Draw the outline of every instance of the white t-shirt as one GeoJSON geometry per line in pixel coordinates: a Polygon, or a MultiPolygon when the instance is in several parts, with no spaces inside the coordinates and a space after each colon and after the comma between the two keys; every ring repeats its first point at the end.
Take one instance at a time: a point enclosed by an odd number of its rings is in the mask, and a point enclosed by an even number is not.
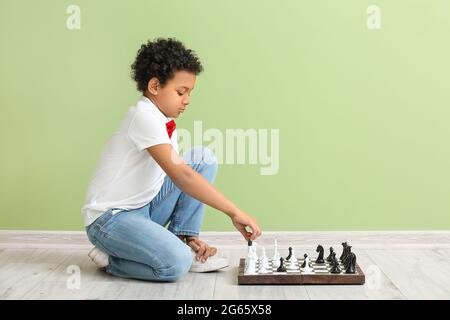
{"type": "MultiPolygon", "coordinates": [[[[148,152],[146,148],[160,144],[171,144],[178,154],[177,133],[176,129],[170,139],[165,124],[172,119],[166,117],[147,97],[142,96],[136,106],[130,107],[118,129],[110,138],[103,150],[87,191],[85,203],[82,209],[85,226],[89,225],[106,211],[112,208],[119,208],[125,210],[139,208],[150,202],[159,192],[166,174],[148,152]]],[[[122,211],[117,209],[112,214],[122,211]]]]}

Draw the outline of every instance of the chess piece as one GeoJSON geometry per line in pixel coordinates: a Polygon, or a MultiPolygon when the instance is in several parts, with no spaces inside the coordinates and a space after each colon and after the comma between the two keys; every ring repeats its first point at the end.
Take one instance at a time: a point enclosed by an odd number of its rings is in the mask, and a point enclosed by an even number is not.
{"type": "Polygon", "coordinates": [[[284,265],[284,260],[281,256],[280,259],[280,264],[278,268],[277,267],[277,272],[285,272],[287,271],[285,266],[284,265]]]}
{"type": "Polygon", "coordinates": [[[351,242],[352,241],[348,240],[345,242],[345,246],[344,255],[341,259],[341,261],[344,265],[345,264],[350,252],[351,252],[351,242]]]}
{"type": "Polygon", "coordinates": [[[289,263],[288,265],[287,263],[286,269],[289,270],[293,270],[291,271],[298,270],[298,265],[295,265],[295,263],[289,263]]]}
{"type": "Polygon", "coordinates": [[[248,241],[247,254],[247,258],[246,256],[244,267],[246,267],[249,259],[249,257],[253,257],[255,259],[255,263],[256,262],[258,258],[256,252],[256,243],[253,244],[251,240],[248,241]]]}
{"type": "Polygon", "coordinates": [[[345,268],[346,269],[347,269],[351,255],[352,254],[351,250],[352,246],[347,243],[346,252],[346,254],[342,262],[345,268]]]}
{"type": "Polygon", "coordinates": [[[329,255],[326,259],[326,261],[331,263],[332,261],[332,255],[334,252],[334,251],[333,247],[330,247],[329,250],[330,250],[330,254],[329,255]]]}
{"type": "Polygon", "coordinates": [[[345,273],[350,274],[355,274],[356,272],[356,257],[355,253],[351,252],[350,253],[347,260],[347,266],[345,272],[345,273]]]}
{"type": "Polygon", "coordinates": [[[339,259],[339,260],[343,261],[343,257],[344,258],[346,254],[346,250],[347,244],[346,242],[343,242],[341,243],[343,247],[343,251],[339,259]]]}
{"type": "Polygon", "coordinates": [[[286,257],[286,261],[289,261],[292,255],[292,247],[290,247],[288,248],[289,252],[288,256],[286,257]]]}
{"type": "Polygon", "coordinates": [[[251,256],[253,255],[252,248],[252,241],[250,240],[248,240],[247,253],[247,257],[246,255],[244,267],[246,269],[251,256]]]}
{"type": "Polygon", "coordinates": [[[265,263],[260,262],[259,264],[258,273],[261,274],[265,274],[269,272],[267,265],[263,264],[265,263]]]}
{"type": "Polygon", "coordinates": [[[304,256],[304,261],[302,265],[301,264],[301,268],[305,268],[308,255],[305,253],[304,256]]]}
{"type": "Polygon", "coordinates": [[[256,265],[254,261],[255,260],[251,260],[247,265],[247,266],[244,272],[244,275],[255,275],[257,274],[256,269],[256,265]]]}
{"type": "Polygon", "coordinates": [[[270,265],[268,260],[266,259],[267,260],[263,260],[262,264],[261,262],[261,267],[268,271],[271,270],[270,265]]]}
{"type": "Polygon", "coordinates": [[[255,242],[254,241],[251,247],[252,249],[252,253],[256,260],[256,261],[258,260],[257,251],[257,243],[255,242]]]}
{"type": "Polygon", "coordinates": [[[287,267],[288,270],[298,270],[297,258],[296,258],[294,249],[290,248],[291,249],[290,252],[291,257],[290,258],[289,263],[287,267]]]}
{"type": "Polygon", "coordinates": [[[336,257],[336,253],[334,252],[332,252],[332,259],[331,257],[332,262],[331,263],[332,267],[330,271],[330,273],[335,274],[340,274],[341,272],[341,270],[339,266],[339,263],[336,257]]]}
{"type": "Polygon", "coordinates": [[[272,260],[272,266],[276,268],[278,268],[280,265],[280,259],[279,261],[280,257],[278,260],[272,260]]]}
{"type": "Polygon", "coordinates": [[[275,267],[278,267],[280,264],[280,260],[279,262],[280,256],[278,249],[277,241],[275,238],[274,243],[274,254],[272,258],[272,262],[275,267]]]}
{"type": "Polygon", "coordinates": [[[319,254],[319,255],[315,262],[318,264],[323,264],[324,262],[323,256],[324,254],[324,250],[323,246],[319,244],[316,249],[316,252],[320,253],[319,254]]]}
{"type": "Polygon", "coordinates": [[[262,254],[260,258],[258,259],[261,260],[259,261],[268,260],[265,249],[265,247],[262,247],[262,254]]]}
{"type": "Polygon", "coordinates": [[[302,266],[301,271],[305,273],[310,273],[314,270],[313,269],[310,264],[310,260],[308,256],[307,255],[306,253],[305,255],[305,260],[303,265],[302,266]]]}
{"type": "Polygon", "coordinates": [[[295,249],[292,248],[291,253],[292,253],[289,261],[290,261],[291,264],[297,263],[297,259],[295,255],[295,249]]]}
{"type": "Polygon", "coordinates": [[[268,258],[267,258],[265,249],[266,248],[262,247],[262,254],[259,260],[260,265],[260,269],[262,268],[268,270],[270,269],[268,258]]]}
{"type": "Polygon", "coordinates": [[[250,255],[248,258],[247,264],[245,267],[244,271],[244,275],[252,275],[256,274],[256,261],[253,255],[250,255]]]}

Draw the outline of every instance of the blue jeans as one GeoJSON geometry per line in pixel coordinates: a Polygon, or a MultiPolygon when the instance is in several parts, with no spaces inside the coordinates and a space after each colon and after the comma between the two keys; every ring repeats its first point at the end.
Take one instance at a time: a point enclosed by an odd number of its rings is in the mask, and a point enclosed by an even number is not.
{"type": "MultiPolygon", "coordinates": [[[[140,208],[121,211],[112,215],[113,208],[106,211],[90,225],[86,227],[88,237],[92,244],[109,255],[109,265],[105,271],[118,277],[157,281],[175,281],[188,272],[193,260],[191,249],[176,235],[198,236],[204,215],[204,204],[184,193],[166,176],[163,184],[157,196],[148,204],[140,208]]],[[[218,163],[212,151],[203,147],[194,147],[182,157],[192,168],[212,183],[217,173],[218,163]]]]}

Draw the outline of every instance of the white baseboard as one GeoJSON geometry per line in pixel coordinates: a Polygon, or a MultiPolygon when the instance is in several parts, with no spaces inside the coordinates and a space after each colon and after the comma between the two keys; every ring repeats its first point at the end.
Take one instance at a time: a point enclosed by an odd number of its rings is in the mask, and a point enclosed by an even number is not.
{"type": "MultiPolygon", "coordinates": [[[[264,231],[262,236],[257,241],[258,245],[271,246],[275,238],[281,246],[290,245],[298,247],[311,247],[321,243],[324,247],[331,246],[339,246],[342,241],[351,240],[354,247],[364,249],[433,248],[450,248],[450,230],[422,231],[417,230],[409,231],[389,231],[264,231]]],[[[47,249],[51,248],[58,249],[87,249],[92,247],[84,231],[53,231],[31,230],[0,230],[0,249],[47,249]]],[[[236,231],[228,231],[224,232],[214,231],[205,231],[199,236],[209,243],[219,247],[231,249],[246,249],[246,240],[236,231]]]]}

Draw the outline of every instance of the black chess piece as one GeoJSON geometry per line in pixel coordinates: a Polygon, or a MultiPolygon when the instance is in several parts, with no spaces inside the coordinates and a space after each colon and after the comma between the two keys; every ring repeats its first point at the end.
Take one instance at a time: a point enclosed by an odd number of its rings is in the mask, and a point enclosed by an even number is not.
{"type": "Polygon", "coordinates": [[[285,272],[287,271],[285,266],[284,265],[284,258],[281,257],[280,260],[280,265],[277,269],[277,272],[285,272]]]}
{"type": "Polygon", "coordinates": [[[292,247],[289,247],[289,253],[287,257],[286,256],[286,261],[289,261],[292,255],[292,247]]]}
{"type": "Polygon", "coordinates": [[[336,253],[334,251],[332,254],[332,261],[331,263],[332,267],[330,271],[330,273],[335,274],[340,274],[342,270],[340,269],[339,264],[339,263],[336,257],[336,253]]]}
{"type": "Polygon", "coordinates": [[[355,253],[353,252],[352,251],[352,256],[350,260],[351,260],[351,264],[350,268],[353,273],[357,273],[356,266],[356,262],[357,258],[355,253]]]}
{"type": "Polygon", "coordinates": [[[330,247],[329,250],[330,250],[330,254],[329,255],[326,259],[326,261],[331,263],[332,261],[332,255],[334,252],[334,251],[333,247],[330,247]]]}
{"type": "Polygon", "coordinates": [[[346,265],[349,254],[351,251],[350,245],[346,244],[344,255],[342,259],[341,260],[342,264],[346,265]]]}
{"type": "Polygon", "coordinates": [[[346,253],[346,251],[347,243],[345,242],[343,242],[341,243],[343,247],[343,251],[339,259],[340,260],[342,261],[346,253]]]}
{"type": "Polygon", "coordinates": [[[252,246],[252,240],[248,240],[248,246],[252,246]]]}
{"type": "Polygon", "coordinates": [[[342,261],[342,263],[345,267],[345,269],[347,268],[349,261],[350,256],[352,252],[351,253],[351,248],[353,248],[349,245],[347,245],[346,249],[346,253],[342,261]]]}
{"type": "Polygon", "coordinates": [[[323,246],[319,244],[317,248],[316,247],[316,252],[319,252],[319,255],[315,262],[318,264],[322,264],[325,263],[323,257],[324,254],[324,250],[323,246]]]}
{"type": "Polygon", "coordinates": [[[347,260],[348,261],[347,264],[346,268],[345,273],[349,274],[353,274],[356,273],[356,257],[355,253],[351,252],[350,253],[347,260]]]}
{"type": "Polygon", "coordinates": [[[306,266],[306,259],[308,256],[305,252],[304,257],[304,261],[302,265],[301,264],[301,268],[305,268],[306,266]]]}

